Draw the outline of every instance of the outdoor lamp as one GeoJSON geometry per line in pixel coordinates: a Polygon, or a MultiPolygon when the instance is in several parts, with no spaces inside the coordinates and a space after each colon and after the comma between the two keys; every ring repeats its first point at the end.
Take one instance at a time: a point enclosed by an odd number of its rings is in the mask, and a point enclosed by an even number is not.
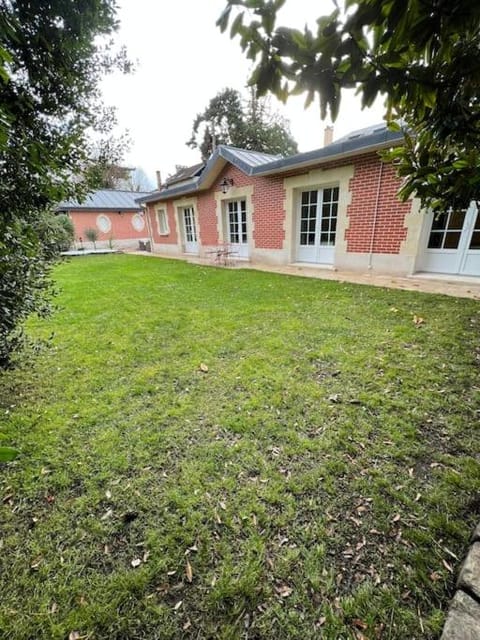
{"type": "Polygon", "coordinates": [[[224,180],[219,185],[223,194],[226,194],[231,186],[233,186],[233,179],[229,178],[224,178],[224,180]]]}

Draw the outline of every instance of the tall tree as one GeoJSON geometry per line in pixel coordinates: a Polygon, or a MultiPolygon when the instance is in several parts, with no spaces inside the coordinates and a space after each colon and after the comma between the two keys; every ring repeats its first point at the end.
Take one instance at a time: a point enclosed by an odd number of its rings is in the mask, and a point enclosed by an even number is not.
{"type": "Polygon", "coordinates": [[[297,151],[297,145],[290,132],[288,122],[278,114],[271,109],[269,103],[264,99],[258,99],[252,91],[249,101],[243,100],[239,92],[228,87],[216,95],[203,112],[197,115],[194,121],[191,138],[187,144],[191,147],[200,149],[203,161],[208,158],[217,144],[224,144],[259,151],[287,156],[297,151]]]}
{"type": "Polygon", "coordinates": [[[319,17],[315,30],[306,27],[303,31],[276,25],[277,14],[287,0],[227,0],[227,6],[217,22],[223,31],[231,24],[230,36],[239,36],[242,48],[256,64],[251,80],[261,95],[270,90],[284,101],[293,93],[306,93],[308,104],[319,95],[322,118],[329,112],[334,121],[338,113],[342,89],[356,87],[362,97],[363,106],[369,107],[379,94],[385,96],[386,119],[393,124],[400,122],[405,134],[405,145],[391,153],[390,158],[397,159],[399,172],[405,179],[400,195],[405,198],[416,192],[424,205],[439,208],[449,204],[464,206],[469,200],[478,198],[480,185],[480,3],[474,0],[455,2],[448,0],[390,0],[345,0],[343,10],[338,7],[329,15],[319,17]]]}
{"type": "Polygon", "coordinates": [[[32,312],[43,313],[47,308],[50,289],[49,270],[57,254],[49,240],[48,224],[45,224],[45,210],[55,202],[78,194],[84,186],[73,178],[89,164],[89,133],[94,130],[106,132],[112,125],[112,115],[104,116],[100,104],[98,82],[104,73],[114,67],[129,68],[123,51],[114,53],[112,36],[116,29],[115,0],[0,0],[0,348],[0,367],[8,364],[13,350],[18,346],[23,321],[32,312]]]}

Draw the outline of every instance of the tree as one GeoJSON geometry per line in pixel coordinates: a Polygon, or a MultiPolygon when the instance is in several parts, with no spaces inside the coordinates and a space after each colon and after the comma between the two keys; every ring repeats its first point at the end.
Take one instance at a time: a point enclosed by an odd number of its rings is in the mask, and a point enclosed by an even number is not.
{"type": "Polygon", "coordinates": [[[228,87],[216,95],[210,102],[205,111],[197,115],[194,121],[191,138],[187,144],[191,147],[200,149],[203,161],[206,161],[216,146],[220,144],[230,145],[247,149],[286,156],[296,152],[297,145],[290,132],[288,122],[280,116],[272,111],[268,101],[259,99],[252,93],[249,101],[245,104],[239,92],[228,87]]]}
{"type": "Polygon", "coordinates": [[[302,31],[276,25],[277,14],[287,0],[227,0],[227,5],[217,23],[223,31],[231,24],[230,37],[239,36],[242,48],[256,63],[250,82],[256,86],[260,96],[269,90],[285,101],[291,93],[307,93],[307,105],[319,96],[322,119],[329,113],[334,121],[338,113],[342,89],[356,87],[361,95],[363,108],[370,106],[379,95],[385,96],[386,118],[392,127],[403,128],[405,145],[393,151],[389,157],[397,161],[399,174],[405,179],[399,195],[405,199],[414,193],[421,198],[423,205],[436,209],[447,205],[462,206],[479,196],[480,178],[480,2],[452,2],[445,0],[390,0],[346,0],[344,9],[337,8],[329,15],[319,17],[315,32],[307,27],[302,31]]]}
{"type": "Polygon", "coordinates": [[[52,289],[49,274],[59,249],[51,244],[45,212],[51,205],[69,197],[78,197],[89,188],[89,183],[78,181],[77,176],[89,168],[91,151],[89,141],[92,130],[105,134],[113,124],[113,114],[103,112],[100,104],[98,83],[103,74],[114,67],[129,68],[124,52],[115,53],[112,36],[117,27],[114,0],[0,0],[0,310],[0,367],[7,366],[15,349],[21,344],[22,323],[32,313],[46,314],[52,289]]]}

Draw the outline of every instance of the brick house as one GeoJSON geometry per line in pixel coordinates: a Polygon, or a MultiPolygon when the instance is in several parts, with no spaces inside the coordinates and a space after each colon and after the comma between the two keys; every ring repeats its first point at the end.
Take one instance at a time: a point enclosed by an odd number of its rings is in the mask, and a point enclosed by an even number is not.
{"type": "Polygon", "coordinates": [[[92,243],[87,240],[85,233],[88,228],[95,229],[98,233],[97,248],[139,249],[139,242],[147,242],[150,237],[144,210],[136,201],[137,198],[148,196],[147,192],[113,190],[105,189],[91,192],[82,203],[74,200],[61,202],[56,209],[57,212],[63,212],[68,214],[73,223],[75,231],[75,242],[76,248],[91,248],[92,243]]]}
{"type": "Polygon", "coordinates": [[[415,197],[402,204],[396,197],[400,182],[392,165],[382,161],[378,152],[401,143],[402,134],[390,131],[382,124],[352,133],[319,149],[285,158],[223,146],[218,147],[203,168],[194,175],[137,199],[146,209],[154,252],[166,255],[207,258],[220,246],[227,244],[238,260],[277,265],[298,263],[354,271],[373,270],[380,273],[405,274],[424,271],[480,275],[480,224],[474,204],[464,211],[448,211],[433,219],[432,214],[420,211],[419,202],[415,197]]]}

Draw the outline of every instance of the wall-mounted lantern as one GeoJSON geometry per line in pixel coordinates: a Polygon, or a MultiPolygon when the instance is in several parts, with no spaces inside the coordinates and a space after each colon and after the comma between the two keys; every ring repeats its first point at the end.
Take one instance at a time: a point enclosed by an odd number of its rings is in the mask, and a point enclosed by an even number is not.
{"type": "Polygon", "coordinates": [[[224,179],[219,185],[221,190],[223,194],[226,194],[230,188],[231,187],[233,186],[233,179],[229,178],[224,178],[224,179]]]}

